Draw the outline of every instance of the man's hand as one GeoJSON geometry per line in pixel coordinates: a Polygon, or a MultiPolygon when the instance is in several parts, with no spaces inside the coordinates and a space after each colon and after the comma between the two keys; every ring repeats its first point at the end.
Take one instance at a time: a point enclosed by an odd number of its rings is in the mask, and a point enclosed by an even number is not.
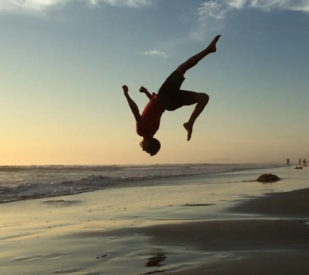
{"type": "Polygon", "coordinates": [[[128,94],[128,90],[129,92],[127,85],[123,85],[122,87],[124,94],[128,94]]]}
{"type": "Polygon", "coordinates": [[[139,90],[141,93],[147,93],[148,91],[145,87],[141,86],[139,90]]]}
{"type": "Polygon", "coordinates": [[[139,90],[142,94],[143,92],[150,100],[152,97],[152,95],[150,93],[145,87],[141,86],[139,90]]]}

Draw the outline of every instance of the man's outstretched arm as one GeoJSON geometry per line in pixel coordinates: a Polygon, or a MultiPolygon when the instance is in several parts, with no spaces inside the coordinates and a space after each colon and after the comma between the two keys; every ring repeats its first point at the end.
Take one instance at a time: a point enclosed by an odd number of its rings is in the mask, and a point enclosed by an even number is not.
{"type": "Polygon", "coordinates": [[[139,122],[141,117],[139,111],[138,107],[134,101],[130,98],[128,91],[128,87],[125,85],[122,86],[123,91],[128,103],[131,110],[135,118],[136,122],[139,122]]]}
{"type": "Polygon", "coordinates": [[[148,98],[151,99],[152,98],[152,94],[144,87],[143,86],[138,90],[142,93],[145,93],[148,98]]]}

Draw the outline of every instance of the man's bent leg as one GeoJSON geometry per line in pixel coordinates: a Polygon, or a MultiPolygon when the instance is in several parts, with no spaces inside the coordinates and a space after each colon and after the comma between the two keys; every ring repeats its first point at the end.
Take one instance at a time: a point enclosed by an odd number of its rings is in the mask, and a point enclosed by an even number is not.
{"type": "Polygon", "coordinates": [[[212,41],[207,48],[195,55],[190,58],[179,66],[176,70],[180,72],[183,75],[186,71],[194,66],[202,59],[206,56],[211,53],[216,52],[216,44],[220,37],[220,35],[217,35],[212,41]]]}
{"type": "MultiPolygon", "coordinates": [[[[207,94],[203,93],[195,93],[195,101],[196,105],[188,121],[189,122],[184,123],[183,125],[187,132],[187,139],[188,141],[191,139],[193,128],[193,126],[197,118],[201,113],[205,107],[209,100],[209,96],[207,94]]],[[[192,103],[188,104],[186,104],[185,101],[183,105],[192,105],[192,103]]]]}

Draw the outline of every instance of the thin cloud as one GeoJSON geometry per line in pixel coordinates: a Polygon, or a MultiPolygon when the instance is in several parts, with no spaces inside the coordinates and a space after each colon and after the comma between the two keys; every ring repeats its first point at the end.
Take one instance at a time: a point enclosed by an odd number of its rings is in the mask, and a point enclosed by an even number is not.
{"type": "Polygon", "coordinates": [[[209,0],[201,4],[197,9],[197,21],[198,25],[195,30],[191,32],[190,37],[196,40],[204,40],[207,32],[216,30],[222,25],[222,21],[227,17],[229,13],[237,10],[250,9],[257,9],[265,12],[269,12],[273,10],[283,10],[303,12],[309,12],[309,0],[209,0]]]}
{"type": "Polygon", "coordinates": [[[309,0],[267,0],[269,1],[263,0],[251,0],[253,1],[248,1],[249,3],[249,7],[254,8],[260,9],[266,11],[270,11],[274,9],[278,9],[296,11],[309,12],[309,0]]]}
{"type": "Polygon", "coordinates": [[[100,4],[107,4],[113,6],[125,6],[135,8],[151,5],[153,1],[151,0],[88,0],[91,4],[95,5],[100,4]]]}
{"type": "MultiPolygon", "coordinates": [[[[0,12],[2,11],[15,13],[20,12],[28,12],[32,13],[41,12],[48,10],[48,9],[66,5],[67,4],[75,0],[0,0],[0,12]]],[[[104,5],[108,5],[118,7],[124,7],[137,8],[145,6],[148,6],[152,4],[153,0],[81,0],[81,2],[85,2],[93,6],[104,5]]]]}
{"type": "Polygon", "coordinates": [[[149,51],[145,51],[143,54],[143,55],[150,56],[155,56],[165,58],[169,57],[168,56],[165,52],[156,50],[147,50],[149,51]]]}
{"type": "Polygon", "coordinates": [[[66,4],[68,0],[21,0],[0,0],[0,11],[13,12],[23,12],[21,11],[30,12],[39,12],[45,10],[49,8],[66,4]]]}
{"type": "Polygon", "coordinates": [[[298,11],[309,12],[309,0],[210,0],[202,3],[198,9],[199,20],[203,20],[207,17],[212,17],[218,19],[223,19],[227,13],[234,10],[238,10],[246,8],[257,9],[264,11],[269,11],[277,9],[278,10],[283,10],[298,11]]]}

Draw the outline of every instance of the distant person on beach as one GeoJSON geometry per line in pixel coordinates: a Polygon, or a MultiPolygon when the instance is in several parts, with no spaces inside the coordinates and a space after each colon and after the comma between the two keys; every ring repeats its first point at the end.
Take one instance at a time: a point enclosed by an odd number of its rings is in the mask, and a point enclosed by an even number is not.
{"type": "Polygon", "coordinates": [[[193,56],[183,63],[167,78],[158,91],[158,93],[150,93],[146,88],[141,87],[139,91],[147,96],[150,100],[140,115],[140,113],[137,105],[129,96],[128,87],[125,85],[122,86],[124,94],[136,121],[136,126],[137,134],[143,137],[143,139],[140,144],[143,150],[153,156],[159,151],[161,146],[159,141],[154,136],[158,129],[159,129],[161,116],[165,110],[169,111],[173,111],[181,107],[196,104],[195,108],[192,113],[188,121],[183,124],[184,127],[187,132],[187,140],[191,140],[194,122],[201,113],[209,100],[209,96],[205,93],[181,90],[180,88],[185,78],[184,75],[188,70],[194,66],[208,54],[216,52],[216,44],[221,35],[217,35],[208,46],[207,48],[193,56]]]}
{"type": "Polygon", "coordinates": [[[288,157],[286,160],[287,166],[291,165],[290,164],[290,159],[288,157]]]}

